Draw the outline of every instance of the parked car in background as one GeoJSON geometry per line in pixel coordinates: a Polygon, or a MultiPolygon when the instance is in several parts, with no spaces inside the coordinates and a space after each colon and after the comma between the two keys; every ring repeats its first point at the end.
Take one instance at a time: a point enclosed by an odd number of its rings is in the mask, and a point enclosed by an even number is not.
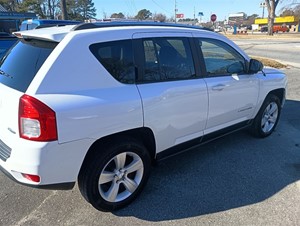
{"type": "Polygon", "coordinates": [[[285,32],[289,32],[289,28],[285,25],[274,25],[273,27],[273,31],[274,33],[283,32],[284,33],[285,32]]]}
{"type": "Polygon", "coordinates": [[[164,23],[126,22],[101,22],[17,32],[16,36],[21,39],[0,62],[0,168],[11,178],[20,183],[34,187],[57,189],[71,189],[77,181],[80,191],[84,198],[98,210],[110,211],[124,207],[133,201],[142,190],[148,179],[152,163],[240,129],[249,128],[254,136],[261,138],[271,135],[277,125],[285,99],[287,79],[283,72],[272,68],[264,68],[261,62],[251,58],[235,44],[224,36],[198,27],[164,23]]]}
{"type": "Polygon", "coordinates": [[[268,26],[262,26],[260,30],[262,32],[268,32],[268,26]]]}
{"type": "Polygon", "coordinates": [[[0,32],[0,59],[4,56],[7,51],[18,41],[18,38],[15,36],[5,32],[0,32]]]}
{"type": "Polygon", "coordinates": [[[62,20],[57,20],[39,19],[30,19],[23,21],[20,27],[21,32],[22,31],[25,30],[29,30],[38,28],[54,26],[71,25],[73,25],[81,23],[80,21],[62,20]]]}
{"type": "MultiPolygon", "coordinates": [[[[285,25],[274,25],[273,28],[273,33],[284,32],[282,33],[286,32],[289,32],[289,27],[285,25]]],[[[261,32],[268,32],[268,26],[264,26],[262,27],[261,28],[261,32]]]]}

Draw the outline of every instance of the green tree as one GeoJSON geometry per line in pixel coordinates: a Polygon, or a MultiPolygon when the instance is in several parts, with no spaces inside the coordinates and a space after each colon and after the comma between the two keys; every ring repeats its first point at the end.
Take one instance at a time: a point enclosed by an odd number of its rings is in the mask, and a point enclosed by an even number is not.
{"type": "Polygon", "coordinates": [[[31,12],[36,14],[39,15],[40,18],[47,18],[47,5],[46,5],[44,0],[24,0],[18,4],[18,11],[21,12],[31,12]]]}
{"type": "Polygon", "coordinates": [[[40,18],[47,18],[54,19],[60,10],[59,7],[59,0],[22,0],[17,3],[17,9],[14,11],[23,12],[31,12],[36,14],[39,15],[40,18]]]}
{"type": "Polygon", "coordinates": [[[96,15],[96,9],[92,0],[78,0],[78,2],[79,12],[82,17],[83,20],[90,19],[94,19],[96,15]]]}
{"type": "Polygon", "coordinates": [[[109,17],[112,18],[123,18],[121,19],[125,18],[125,15],[123,13],[119,12],[120,13],[114,13],[109,17]]]}
{"type": "Polygon", "coordinates": [[[17,11],[19,6],[20,1],[18,0],[0,0],[0,3],[6,10],[11,11],[17,11]]]}
{"type": "Polygon", "coordinates": [[[67,18],[70,20],[77,20],[81,21],[82,19],[82,17],[79,11],[80,11],[76,0],[66,0],[66,4],[67,18]]]}
{"type": "Polygon", "coordinates": [[[152,14],[149,10],[146,9],[142,9],[142,11],[141,9],[135,17],[136,19],[141,20],[146,20],[151,18],[152,14]]]}
{"type": "Polygon", "coordinates": [[[73,20],[83,21],[87,19],[90,19],[95,18],[96,14],[96,10],[94,6],[94,4],[92,0],[66,0],[66,4],[68,19],[73,20]]]}

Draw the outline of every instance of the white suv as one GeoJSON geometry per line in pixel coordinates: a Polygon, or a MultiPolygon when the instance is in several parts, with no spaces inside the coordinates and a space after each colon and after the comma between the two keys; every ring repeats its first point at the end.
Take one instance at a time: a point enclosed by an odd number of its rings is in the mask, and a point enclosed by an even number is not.
{"type": "Polygon", "coordinates": [[[61,27],[32,30],[14,33],[21,40],[0,60],[0,168],[11,178],[20,183],[35,187],[58,189],[71,189],[77,180],[81,192],[85,199],[99,210],[115,210],[128,204],[140,193],[148,178],[152,162],[242,128],[249,127],[253,134],[259,137],[266,137],[272,133],[277,124],[284,101],[287,83],[286,75],[276,69],[264,68],[259,61],[251,59],[238,47],[224,36],[203,29],[160,23],[113,22],[109,23],[71,25],[61,27]]]}

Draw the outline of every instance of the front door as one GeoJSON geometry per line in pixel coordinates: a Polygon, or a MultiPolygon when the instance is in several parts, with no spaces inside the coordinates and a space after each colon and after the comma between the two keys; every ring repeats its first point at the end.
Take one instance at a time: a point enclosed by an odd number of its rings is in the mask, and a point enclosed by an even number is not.
{"type": "Polygon", "coordinates": [[[204,78],[208,88],[209,104],[208,120],[205,131],[206,134],[216,131],[235,124],[246,122],[253,116],[259,93],[259,81],[255,75],[246,73],[246,60],[237,51],[227,44],[218,40],[208,39],[198,39],[198,44],[202,51],[207,74],[204,78]]]}

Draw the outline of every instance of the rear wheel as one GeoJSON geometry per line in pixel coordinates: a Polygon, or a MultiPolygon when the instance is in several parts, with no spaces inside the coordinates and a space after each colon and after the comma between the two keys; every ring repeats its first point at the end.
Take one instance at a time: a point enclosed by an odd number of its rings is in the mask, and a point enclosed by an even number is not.
{"type": "Polygon", "coordinates": [[[262,106],[254,120],[251,130],[253,135],[257,137],[261,137],[261,138],[269,136],[274,130],[278,122],[280,116],[281,110],[281,106],[280,101],[278,97],[274,95],[268,95],[265,100],[262,106]]]}
{"type": "Polygon", "coordinates": [[[150,170],[150,158],[149,154],[144,146],[136,141],[130,140],[125,141],[113,141],[111,145],[106,145],[99,148],[99,152],[85,164],[79,175],[78,182],[81,193],[87,201],[93,205],[96,209],[104,211],[112,211],[124,207],[133,201],[141,191],[148,179],[150,170]]]}

